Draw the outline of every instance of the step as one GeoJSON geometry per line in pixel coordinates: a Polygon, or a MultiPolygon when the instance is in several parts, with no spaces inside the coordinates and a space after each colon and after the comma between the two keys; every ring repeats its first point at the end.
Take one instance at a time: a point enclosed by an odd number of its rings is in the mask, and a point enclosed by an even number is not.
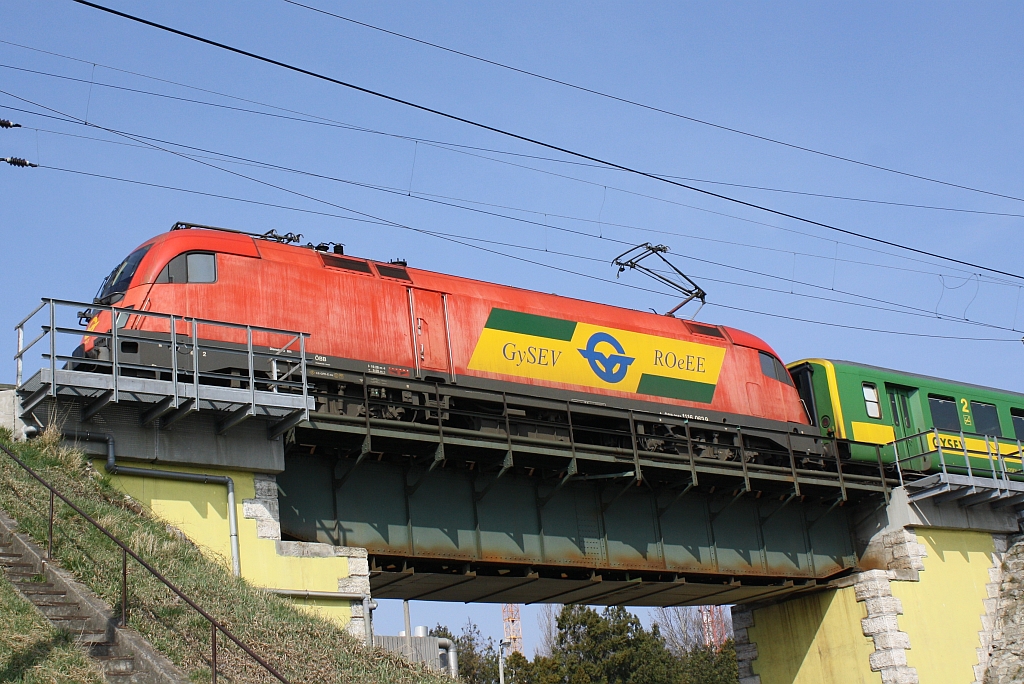
{"type": "Polygon", "coordinates": [[[66,596],[66,592],[55,588],[51,585],[47,586],[40,583],[21,583],[17,582],[13,584],[26,596],[32,595],[49,596],[66,596]]]}
{"type": "Polygon", "coordinates": [[[70,602],[54,602],[34,603],[48,619],[55,616],[80,615],[80,607],[78,603],[70,602]]]}
{"type": "Polygon", "coordinates": [[[22,558],[24,554],[12,553],[0,552],[0,558],[22,558]]]}
{"type": "Polygon", "coordinates": [[[76,631],[74,635],[78,643],[83,644],[87,644],[92,646],[108,644],[106,631],[100,630],[84,630],[80,631],[76,631]]]}
{"type": "Polygon", "coordinates": [[[90,618],[89,616],[79,615],[56,615],[52,616],[47,616],[48,620],[57,626],[67,629],[73,629],[69,625],[72,623],[82,623],[82,626],[89,622],[90,618]]]}
{"type": "Polygon", "coordinates": [[[35,568],[36,566],[34,563],[17,561],[16,560],[6,559],[0,558],[0,567],[11,568],[35,568]]]}
{"type": "Polygon", "coordinates": [[[52,582],[46,581],[43,582],[18,580],[12,583],[21,588],[36,588],[51,589],[55,586],[52,582]]]}
{"type": "Polygon", "coordinates": [[[43,608],[49,608],[77,606],[80,605],[76,602],[70,601],[61,601],[51,600],[44,595],[39,595],[42,600],[33,600],[32,602],[36,607],[43,608]]]}
{"type": "Polygon", "coordinates": [[[98,661],[103,667],[105,674],[121,675],[126,674],[130,674],[134,672],[134,656],[94,656],[94,659],[98,661]]]}

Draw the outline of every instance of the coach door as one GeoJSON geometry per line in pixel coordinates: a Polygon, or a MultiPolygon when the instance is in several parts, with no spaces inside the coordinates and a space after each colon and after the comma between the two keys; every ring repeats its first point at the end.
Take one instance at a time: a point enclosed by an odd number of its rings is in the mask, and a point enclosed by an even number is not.
{"type": "MultiPolygon", "coordinates": [[[[910,388],[892,385],[885,385],[888,395],[893,418],[894,433],[897,441],[897,453],[900,459],[906,459],[923,453],[921,438],[910,439],[922,431],[917,426],[911,408],[911,396],[916,390],[910,388]]],[[[904,463],[903,468],[913,465],[904,463]]]]}
{"type": "Polygon", "coordinates": [[[412,288],[408,288],[410,312],[416,369],[418,377],[439,379],[454,382],[454,371],[452,363],[447,305],[447,295],[437,292],[412,288]]]}

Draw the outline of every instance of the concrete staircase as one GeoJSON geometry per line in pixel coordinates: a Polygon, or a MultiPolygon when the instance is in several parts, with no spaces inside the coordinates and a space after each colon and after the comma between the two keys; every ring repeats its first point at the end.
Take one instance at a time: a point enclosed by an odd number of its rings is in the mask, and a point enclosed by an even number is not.
{"type": "Polygon", "coordinates": [[[189,681],[178,669],[135,631],[117,626],[113,611],[89,590],[45,559],[44,553],[24,535],[15,533],[16,522],[0,511],[0,565],[5,575],[22,597],[29,601],[56,627],[74,635],[79,644],[99,666],[107,682],[123,684],[185,684],[189,681]]]}

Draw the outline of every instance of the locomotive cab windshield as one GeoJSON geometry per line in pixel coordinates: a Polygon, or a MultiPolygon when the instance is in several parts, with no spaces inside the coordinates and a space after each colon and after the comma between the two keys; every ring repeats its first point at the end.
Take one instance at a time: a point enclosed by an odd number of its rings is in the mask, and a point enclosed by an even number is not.
{"type": "Polygon", "coordinates": [[[94,304],[109,305],[118,302],[123,298],[143,258],[150,249],[150,244],[133,252],[117,266],[110,273],[103,281],[94,299],[94,304]]]}

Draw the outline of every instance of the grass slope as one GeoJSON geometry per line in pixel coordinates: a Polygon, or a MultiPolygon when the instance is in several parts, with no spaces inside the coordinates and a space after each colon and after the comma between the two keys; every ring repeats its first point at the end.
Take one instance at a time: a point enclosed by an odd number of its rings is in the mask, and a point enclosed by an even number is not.
{"type": "MultiPolygon", "coordinates": [[[[139,505],[113,488],[78,452],[63,446],[55,431],[30,442],[11,443],[9,434],[0,431],[0,440],[45,479],[124,542],[293,682],[359,682],[402,683],[451,681],[379,649],[366,649],[346,632],[327,621],[295,609],[283,599],[270,595],[229,574],[223,566],[203,556],[196,547],[174,530],[147,514],[139,505]]],[[[210,626],[205,620],[129,558],[129,624],[197,682],[210,680],[210,626]]],[[[55,513],[54,552],[57,562],[112,606],[120,605],[121,553],[108,539],[58,500],[55,513]]],[[[45,547],[49,493],[4,454],[0,453],[0,506],[20,523],[21,529],[45,547]]],[[[270,682],[275,680],[223,636],[218,639],[218,675],[230,682],[270,682]]]]}
{"type": "Polygon", "coordinates": [[[73,636],[68,632],[55,629],[31,604],[19,596],[9,582],[0,573],[0,681],[22,684],[40,684],[54,682],[68,682],[98,684],[103,681],[99,670],[85,653],[75,645],[73,636]]]}

